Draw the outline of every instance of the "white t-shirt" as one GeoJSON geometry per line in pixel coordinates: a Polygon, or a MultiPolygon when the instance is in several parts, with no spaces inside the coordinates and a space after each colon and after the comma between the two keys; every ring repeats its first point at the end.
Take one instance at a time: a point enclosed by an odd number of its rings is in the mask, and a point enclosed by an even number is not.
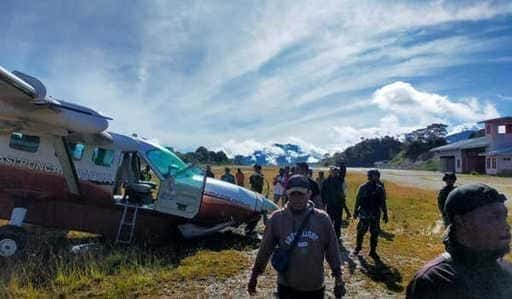
{"type": "Polygon", "coordinates": [[[284,193],[285,177],[286,176],[277,176],[277,182],[274,186],[274,194],[277,195],[281,195],[284,193]]]}

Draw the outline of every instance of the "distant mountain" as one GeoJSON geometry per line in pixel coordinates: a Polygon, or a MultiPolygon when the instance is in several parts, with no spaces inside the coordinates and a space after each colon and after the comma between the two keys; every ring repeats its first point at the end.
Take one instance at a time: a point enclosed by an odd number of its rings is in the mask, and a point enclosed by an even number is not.
{"type": "Polygon", "coordinates": [[[452,143],[468,139],[474,134],[481,130],[479,126],[475,124],[476,125],[465,125],[459,128],[457,128],[450,134],[446,136],[446,139],[447,143],[452,143]]]}
{"type": "Polygon", "coordinates": [[[240,165],[250,165],[254,164],[267,165],[291,165],[299,162],[316,163],[320,161],[323,157],[322,154],[314,151],[306,152],[300,146],[292,144],[281,144],[275,143],[268,147],[265,147],[259,150],[255,150],[252,155],[234,155],[234,163],[240,165]]]}

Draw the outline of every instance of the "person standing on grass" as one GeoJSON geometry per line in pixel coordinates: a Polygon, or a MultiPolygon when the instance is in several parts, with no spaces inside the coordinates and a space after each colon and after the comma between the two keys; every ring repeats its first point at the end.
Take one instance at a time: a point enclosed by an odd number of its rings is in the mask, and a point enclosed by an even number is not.
{"type": "Polygon", "coordinates": [[[256,164],[253,166],[254,172],[249,179],[251,187],[251,190],[261,194],[263,190],[264,180],[263,174],[261,172],[262,167],[260,165],[256,164]]]}
{"type": "Polygon", "coordinates": [[[312,178],[308,177],[309,169],[309,167],[307,163],[303,162],[300,162],[296,164],[295,171],[296,174],[299,174],[307,177],[309,181],[311,186],[312,194],[311,199],[315,205],[316,208],[323,209],[325,208],[323,203],[322,200],[320,192],[320,188],[318,185],[312,178]]]}
{"type": "Polygon", "coordinates": [[[211,169],[211,166],[210,165],[206,165],[206,176],[211,178],[215,178],[215,176],[211,169]]]}
{"type": "Polygon", "coordinates": [[[452,172],[449,172],[445,173],[442,179],[445,183],[445,185],[439,192],[437,200],[438,200],[438,207],[442,216],[445,227],[446,226],[448,225],[448,220],[444,212],[444,206],[447,198],[450,192],[454,190],[456,188],[455,183],[457,179],[456,174],[452,172]]]}
{"type": "Polygon", "coordinates": [[[416,274],[407,287],[406,298],[412,299],[435,298],[512,298],[512,264],[502,259],[510,250],[510,225],[507,221],[508,210],[504,204],[506,197],[485,184],[468,184],[460,187],[450,192],[443,209],[445,215],[448,221],[448,232],[444,242],[446,250],[443,254],[428,263],[420,270],[416,274]]]}
{"type": "Polygon", "coordinates": [[[321,194],[322,200],[325,206],[326,206],[326,210],[334,226],[334,230],[338,239],[340,238],[341,234],[342,217],[343,209],[345,198],[343,187],[344,187],[339,178],[339,173],[337,167],[331,167],[329,175],[327,179],[323,183],[321,194]]]}
{"type": "MultiPolygon", "coordinates": [[[[274,193],[274,202],[277,204],[284,194],[286,182],[285,172],[286,171],[282,168],[279,169],[279,174],[273,179],[274,193]]],[[[284,206],[284,201],[283,204],[284,206]]]]}
{"type": "Polygon", "coordinates": [[[226,166],[224,175],[221,176],[221,180],[230,183],[235,184],[235,178],[230,172],[230,168],[227,167],[226,166]]]}
{"type": "Polygon", "coordinates": [[[339,164],[338,169],[338,176],[342,186],[343,186],[343,208],[347,216],[347,220],[351,218],[351,214],[349,209],[346,203],[347,186],[346,179],[346,172],[347,172],[345,164],[339,164]]]}
{"type": "Polygon", "coordinates": [[[324,211],[314,208],[314,204],[310,200],[312,194],[308,178],[302,175],[294,175],[289,179],[286,191],[289,201],[285,207],[274,212],[270,217],[266,225],[261,245],[257,255],[247,287],[248,293],[255,296],[258,276],[264,272],[267,264],[277,245],[282,249],[293,249],[287,254],[289,258],[287,268],[278,273],[278,283],[277,290],[279,298],[324,298],[325,287],[324,282],[324,259],[326,259],[332,271],[335,282],[334,294],[338,297],[345,295],[345,289],[342,277],[342,271],[339,246],[330,219],[324,211]],[[297,236],[297,234],[301,227],[303,232],[297,236]],[[294,241],[296,235],[298,240],[294,241]],[[297,244],[294,248],[292,244],[297,244]]]}
{"type": "Polygon", "coordinates": [[[244,187],[245,176],[243,172],[242,172],[240,168],[237,169],[236,178],[236,182],[238,186],[240,186],[244,187]]]}
{"type": "Polygon", "coordinates": [[[323,182],[324,182],[326,178],[325,179],[324,171],[319,171],[318,173],[318,177],[316,178],[316,182],[318,185],[320,189],[320,192],[322,192],[322,190],[323,182]]]}
{"type": "Polygon", "coordinates": [[[380,229],[380,220],[381,212],[383,215],[383,220],[386,224],[388,220],[384,189],[379,183],[378,184],[380,175],[379,170],[373,169],[367,172],[368,181],[359,187],[357,194],[354,212],[354,219],[359,218],[359,222],[357,226],[356,247],[353,252],[356,256],[362,248],[363,239],[369,228],[370,231],[370,249],[369,256],[377,260],[379,257],[376,251],[380,229]]]}

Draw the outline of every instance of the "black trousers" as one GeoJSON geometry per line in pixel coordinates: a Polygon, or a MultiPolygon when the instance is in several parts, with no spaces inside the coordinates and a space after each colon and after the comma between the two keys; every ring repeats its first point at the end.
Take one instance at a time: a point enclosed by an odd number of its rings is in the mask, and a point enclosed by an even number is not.
{"type": "Polygon", "coordinates": [[[367,232],[369,228],[370,232],[370,251],[375,251],[377,246],[380,229],[379,217],[368,219],[360,219],[357,228],[356,249],[360,250],[361,249],[364,236],[367,232]]]}
{"type": "Polygon", "coordinates": [[[298,298],[300,299],[304,298],[305,299],[323,299],[324,297],[325,288],[313,291],[302,291],[280,284],[278,284],[278,298],[281,299],[294,299],[298,298]]]}
{"type": "Polygon", "coordinates": [[[337,237],[339,239],[341,235],[342,217],[343,212],[343,208],[337,207],[332,207],[328,205],[327,208],[327,212],[333,224],[334,229],[337,237]]]}

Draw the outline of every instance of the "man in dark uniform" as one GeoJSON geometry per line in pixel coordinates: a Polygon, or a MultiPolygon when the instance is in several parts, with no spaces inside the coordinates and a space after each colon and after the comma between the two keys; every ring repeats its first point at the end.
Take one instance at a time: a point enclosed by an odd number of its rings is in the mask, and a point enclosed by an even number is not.
{"type": "Polygon", "coordinates": [[[505,196],[489,186],[482,184],[469,184],[456,189],[449,194],[444,207],[448,222],[448,233],[445,239],[446,252],[426,265],[418,271],[407,287],[407,298],[512,298],[512,264],[501,258],[510,251],[510,226],[507,222],[507,209],[504,204],[505,196]]]}
{"type": "Polygon", "coordinates": [[[262,167],[260,165],[256,164],[253,166],[254,172],[250,177],[249,180],[251,188],[251,190],[261,194],[263,192],[264,178],[262,173],[261,172],[262,167]]]}
{"type": "Polygon", "coordinates": [[[380,172],[374,169],[368,171],[368,182],[360,186],[357,195],[354,211],[354,218],[360,218],[357,228],[356,247],[352,253],[358,255],[361,249],[364,236],[370,228],[370,249],[369,256],[375,259],[379,259],[376,249],[378,241],[381,211],[383,215],[383,221],[387,224],[388,218],[384,190],[379,183],[380,172]]]}
{"type": "Polygon", "coordinates": [[[448,225],[448,221],[446,216],[444,212],[444,205],[449,193],[457,187],[454,185],[457,179],[455,173],[450,172],[446,172],[448,173],[445,173],[442,179],[445,183],[446,185],[439,191],[438,198],[438,207],[441,213],[445,226],[448,225]]]}
{"type": "Polygon", "coordinates": [[[327,179],[325,179],[321,188],[321,195],[323,203],[326,207],[326,210],[333,223],[335,232],[338,239],[340,238],[341,233],[342,217],[343,209],[345,198],[343,187],[343,183],[340,181],[338,169],[331,166],[329,175],[327,179]]]}

